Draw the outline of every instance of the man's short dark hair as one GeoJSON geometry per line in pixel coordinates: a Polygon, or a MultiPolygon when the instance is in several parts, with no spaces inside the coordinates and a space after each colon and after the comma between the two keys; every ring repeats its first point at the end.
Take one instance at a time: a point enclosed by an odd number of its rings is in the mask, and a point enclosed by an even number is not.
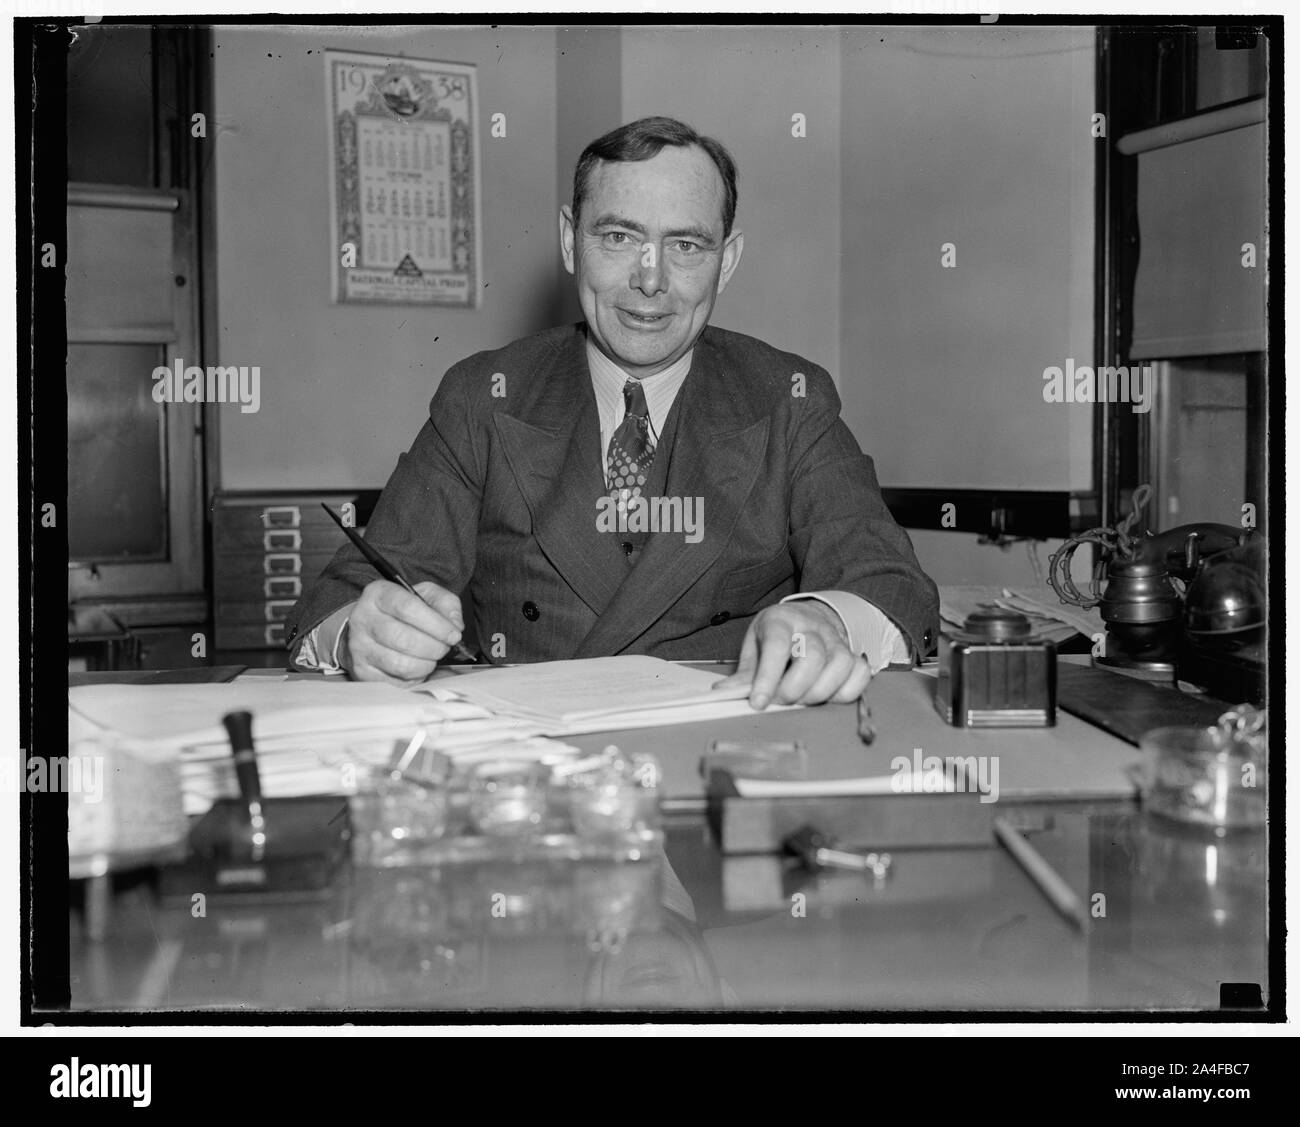
{"type": "Polygon", "coordinates": [[[724,237],[730,236],[737,204],[737,172],[734,160],[725,147],[713,138],[700,135],[688,125],[669,117],[651,116],[626,124],[602,136],[589,144],[580,156],[575,170],[572,208],[574,227],[578,227],[582,202],[595,166],[600,162],[632,162],[652,159],[666,146],[684,147],[697,146],[705,151],[717,167],[724,183],[724,203],[723,207],[724,237]]]}

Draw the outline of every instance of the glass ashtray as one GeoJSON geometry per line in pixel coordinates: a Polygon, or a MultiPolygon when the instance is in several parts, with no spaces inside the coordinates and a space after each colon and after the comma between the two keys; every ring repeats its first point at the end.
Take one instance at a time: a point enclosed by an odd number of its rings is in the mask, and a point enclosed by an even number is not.
{"type": "Polygon", "coordinates": [[[1240,735],[1223,728],[1164,727],[1147,732],[1139,742],[1143,755],[1141,794],[1145,808],[1164,817],[1221,831],[1262,827],[1266,821],[1266,745],[1262,739],[1240,735]]]}
{"type": "Polygon", "coordinates": [[[441,839],[448,830],[448,796],[445,789],[391,775],[387,770],[376,770],[371,776],[370,785],[359,791],[351,800],[354,833],[353,848],[354,860],[359,864],[382,868],[406,864],[423,848],[441,839]]]}
{"type": "Polygon", "coordinates": [[[556,773],[562,776],[570,820],[574,831],[579,837],[590,840],[653,833],[659,826],[658,795],[662,769],[656,758],[648,754],[626,755],[610,744],[600,755],[590,760],[561,766],[556,773]]]}
{"type": "Polygon", "coordinates": [[[478,833],[491,836],[505,836],[534,834],[542,831],[548,810],[548,786],[551,769],[536,761],[503,759],[480,764],[474,768],[468,780],[469,812],[471,821],[478,833]]]}

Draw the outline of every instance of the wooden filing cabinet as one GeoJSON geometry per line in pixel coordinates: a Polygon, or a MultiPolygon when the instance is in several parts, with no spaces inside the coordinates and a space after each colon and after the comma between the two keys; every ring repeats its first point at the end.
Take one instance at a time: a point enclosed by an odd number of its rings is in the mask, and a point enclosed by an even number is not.
{"type": "Polygon", "coordinates": [[[212,506],[213,604],[215,644],[218,649],[279,649],[285,645],[285,619],[298,598],[317,578],[346,538],[321,507],[322,502],[342,514],[344,504],[352,505],[358,532],[362,531],[377,498],[377,491],[301,492],[217,493],[212,506]]]}

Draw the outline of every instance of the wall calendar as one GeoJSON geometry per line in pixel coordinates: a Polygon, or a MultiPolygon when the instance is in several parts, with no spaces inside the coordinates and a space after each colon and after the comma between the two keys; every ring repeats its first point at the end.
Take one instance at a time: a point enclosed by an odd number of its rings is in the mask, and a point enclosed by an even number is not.
{"type": "Polygon", "coordinates": [[[420,304],[475,308],[482,283],[476,68],[472,65],[419,60],[348,51],[326,50],[325,57],[330,126],[332,300],[350,303],[420,304]]]}

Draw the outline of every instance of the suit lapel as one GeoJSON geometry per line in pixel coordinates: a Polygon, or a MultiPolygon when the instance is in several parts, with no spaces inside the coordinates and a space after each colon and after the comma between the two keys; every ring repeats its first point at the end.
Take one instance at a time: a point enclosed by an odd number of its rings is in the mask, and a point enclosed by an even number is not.
{"type": "Polygon", "coordinates": [[[585,335],[577,330],[553,356],[549,373],[530,384],[539,391],[514,414],[500,411],[494,417],[503,452],[531,514],[534,535],[542,551],[579,597],[598,615],[606,610],[628,570],[615,537],[596,532],[597,499],[604,495],[604,474],[600,459],[599,417],[585,354],[585,335]]]}
{"type": "MultiPolygon", "coordinates": [[[[703,498],[700,540],[689,544],[680,530],[652,534],[639,558],[575,654],[576,658],[618,652],[644,633],[721,556],[758,476],[767,442],[769,423],[767,417],[753,417],[751,392],[742,373],[737,372],[707,340],[704,334],[697,343],[690,372],[678,394],[680,412],[664,496],[684,499],[703,498]]],[[[600,538],[615,546],[618,538],[607,534],[600,538]]]]}

